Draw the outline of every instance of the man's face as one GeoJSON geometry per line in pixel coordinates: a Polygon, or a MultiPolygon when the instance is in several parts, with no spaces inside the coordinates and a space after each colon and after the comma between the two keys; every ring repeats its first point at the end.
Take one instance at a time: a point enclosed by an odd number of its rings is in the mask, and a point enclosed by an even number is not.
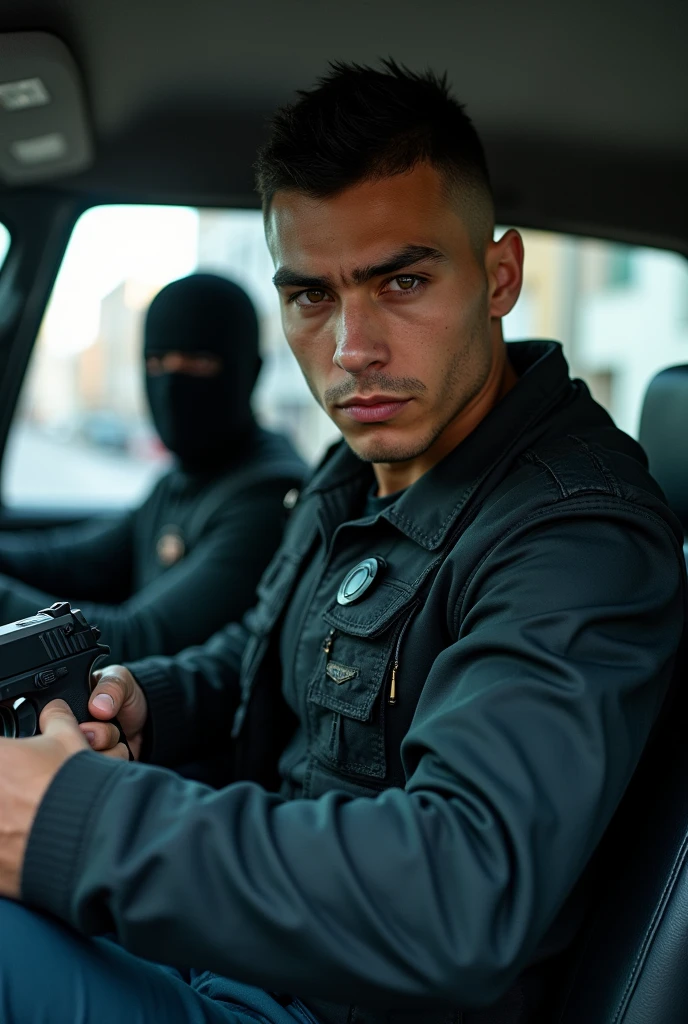
{"type": "Polygon", "coordinates": [[[316,399],[335,422],[353,450],[364,460],[379,463],[408,461],[428,450],[481,391],[490,372],[494,354],[490,276],[471,244],[468,230],[446,193],[439,173],[429,165],[418,165],[412,172],[354,186],[330,199],[316,200],[294,191],[280,191],[275,195],[267,220],[267,238],[275,265],[285,334],[316,399]]]}

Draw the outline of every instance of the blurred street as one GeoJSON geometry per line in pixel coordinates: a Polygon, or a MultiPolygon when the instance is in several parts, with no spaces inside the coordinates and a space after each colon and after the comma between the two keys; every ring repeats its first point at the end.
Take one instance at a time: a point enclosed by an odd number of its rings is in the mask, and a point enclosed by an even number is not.
{"type": "Polygon", "coordinates": [[[115,508],[132,506],[149,492],[153,483],[167,466],[162,460],[145,460],[130,453],[113,452],[75,440],[68,444],[45,435],[34,427],[22,423],[15,426],[10,435],[4,459],[3,480],[3,497],[8,506],[115,508]]]}

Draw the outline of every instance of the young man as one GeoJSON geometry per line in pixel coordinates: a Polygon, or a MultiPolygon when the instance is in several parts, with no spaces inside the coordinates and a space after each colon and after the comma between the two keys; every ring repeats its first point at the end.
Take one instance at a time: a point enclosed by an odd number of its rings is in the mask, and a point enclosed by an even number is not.
{"type": "Polygon", "coordinates": [[[671,678],[684,620],[681,537],[635,442],[618,431],[581,382],[571,382],[560,348],[554,343],[503,344],[500,321],[518,300],[523,244],[514,230],[493,242],[493,208],[482,150],[470,122],[439,80],[389,66],[383,71],[341,66],[278,116],[257,170],[286,334],[316,399],[340,427],[346,441],[330,451],[303,494],[248,617],[192,651],[104,671],[90,704],[98,723],[78,728],[63,705],[45,710],[41,738],[0,742],[0,891],[94,936],[113,932],[118,940],[85,939],[8,902],[0,907],[5,933],[2,1004],[9,1019],[67,1020],[81,1014],[100,1021],[287,1021],[511,1024],[531,1020],[545,999],[554,957],[568,946],[580,921],[586,867],[630,779],[671,678]],[[124,764],[110,718],[116,711],[139,758],[173,767],[202,751],[234,746],[237,781],[217,793],[145,764],[124,764]],[[47,998],[21,985],[37,955],[47,998]],[[113,759],[86,750],[83,731],[113,759]]]}
{"type": "Polygon", "coordinates": [[[280,542],[285,522],[284,495],[300,485],[306,468],[287,439],[259,427],[252,414],[251,397],[260,369],[258,319],[249,297],[235,282],[204,272],[170,283],[155,297],[146,315],[144,330],[145,385],[153,421],[164,444],[176,457],[174,467],[161,478],[143,505],[110,521],[90,521],[65,528],[0,534],[0,600],[0,621],[5,623],[31,615],[58,600],[72,600],[107,638],[113,660],[137,659],[153,654],[172,654],[206,639],[227,622],[241,617],[253,603],[256,584],[280,542]]]}

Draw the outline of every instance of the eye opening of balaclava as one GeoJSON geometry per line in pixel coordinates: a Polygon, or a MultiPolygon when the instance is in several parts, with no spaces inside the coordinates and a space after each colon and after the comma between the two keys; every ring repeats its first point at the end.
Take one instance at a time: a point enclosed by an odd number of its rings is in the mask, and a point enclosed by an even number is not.
{"type": "Polygon", "coordinates": [[[211,471],[241,459],[255,429],[250,400],[261,364],[258,345],[258,322],[256,312],[247,294],[234,282],[214,274],[198,273],[168,284],[154,298],[146,314],[144,330],[144,359],[172,352],[191,354],[215,353],[221,360],[220,372],[214,376],[200,377],[178,372],[146,374],[146,391],[152,416],[161,440],[179,459],[183,468],[189,471],[211,471]]]}

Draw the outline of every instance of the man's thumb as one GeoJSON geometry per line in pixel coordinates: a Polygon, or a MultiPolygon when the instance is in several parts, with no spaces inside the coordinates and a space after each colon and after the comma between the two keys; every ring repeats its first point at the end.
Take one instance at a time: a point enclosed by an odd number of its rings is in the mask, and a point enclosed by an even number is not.
{"type": "Polygon", "coordinates": [[[127,696],[127,689],[125,680],[114,671],[106,669],[97,675],[97,682],[91,694],[89,701],[89,710],[94,718],[108,720],[115,716],[119,711],[127,696]]]}
{"type": "Polygon", "coordinates": [[[73,745],[75,740],[78,748],[87,747],[88,743],[80,730],[76,719],[68,704],[63,699],[55,699],[46,705],[41,713],[39,721],[41,733],[63,741],[67,740],[73,745]]]}

